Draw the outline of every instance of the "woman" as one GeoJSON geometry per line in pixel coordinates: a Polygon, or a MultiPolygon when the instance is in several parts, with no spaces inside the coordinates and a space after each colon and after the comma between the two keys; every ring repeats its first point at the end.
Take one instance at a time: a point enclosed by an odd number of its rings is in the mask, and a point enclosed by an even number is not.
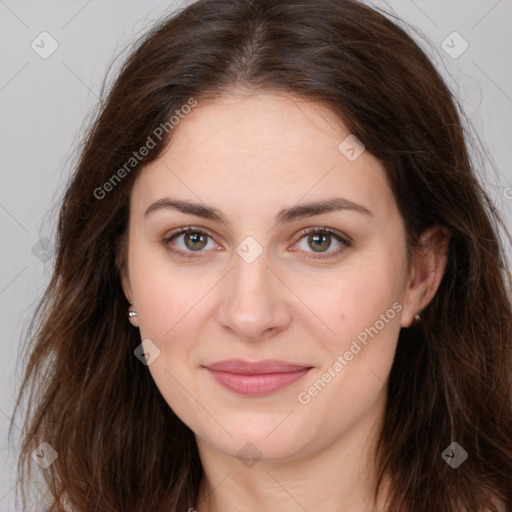
{"type": "Polygon", "coordinates": [[[39,463],[50,492],[49,510],[168,511],[292,510],[399,511],[504,511],[512,509],[511,282],[498,236],[499,217],[474,175],[454,99],[427,57],[403,30],[374,9],[352,0],[200,0],[160,24],[141,40],[123,67],[83,145],[80,161],[66,190],[59,221],[58,255],[53,277],[34,322],[29,361],[19,398],[31,391],[20,465],[20,483],[32,460],[39,463]]]}

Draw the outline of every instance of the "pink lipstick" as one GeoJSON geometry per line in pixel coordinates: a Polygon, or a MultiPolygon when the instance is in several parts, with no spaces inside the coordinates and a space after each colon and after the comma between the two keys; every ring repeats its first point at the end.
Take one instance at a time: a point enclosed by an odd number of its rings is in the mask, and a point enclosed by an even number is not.
{"type": "Polygon", "coordinates": [[[247,395],[260,395],[273,392],[288,386],[295,382],[305,375],[312,367],[287,362],[280,360],[271,360],[271,359],[252,362],[239,359],[229,359],[210,364],[204,366],[211,374],[215,380],[228,389],[234,392],[247,395]]]}

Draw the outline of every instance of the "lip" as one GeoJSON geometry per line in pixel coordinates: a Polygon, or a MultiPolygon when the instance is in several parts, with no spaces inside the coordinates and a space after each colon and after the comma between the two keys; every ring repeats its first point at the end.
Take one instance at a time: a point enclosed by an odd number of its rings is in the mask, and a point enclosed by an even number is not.
{"type": "Polygon", "coordinates": [[[215,362],[204,366],[216,381],[228,389],[234,392],[247,395],[260,395],[270,393],[284,388],[295,382],[308,373],[312,367],[291,363],[285,361],[272,359],[258,361],[254,362],[237,359],[232,359],[215,362]]]}
{"type": "Polygon", "coordinates": [[[209,369],[215,371],[227,372],[237,374],[252,375],[256,374],[259,375],[273,373],[285,373],[294,372],[308,368],[312,368],[310,366],[291,363],[282,360],[272,359],[261,360],[252,362],[241,359],[228,359],[205,365],[204,366],[209,369]]]}

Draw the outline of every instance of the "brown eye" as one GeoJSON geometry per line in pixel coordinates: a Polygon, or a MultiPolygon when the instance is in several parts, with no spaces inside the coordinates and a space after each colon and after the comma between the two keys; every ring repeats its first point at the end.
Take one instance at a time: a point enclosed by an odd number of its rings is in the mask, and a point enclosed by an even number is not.
{"type": "Polygon", "coordinates": [[[202,233],[198,232],[189,232],[184,235],[184,243],[187,248],[193,251],[196,250],[200,250],[204,248],[207,244],[207,240],[208,236],[202,233]]]}
{"type": "Polygon", "coordinates": [[[329,228],[307,228],[300,233],[304,234],[296,244],[299,249],[307,253],[315,252],[319,254],[316,256],[306,256],[306,258],[317,259],[328,258],[337,256],[342,253],[345,249],[352,246],[352,242],[340,233],[329,228]],[[334,242],[334,250],[328,251],[333,245],[334,242]],[[335,248],[337,244],[339,248],[335,248]]]}
{"type": "Polygon", "coordinates": [[[311,248],[316,252],[322,252],[330,247],[331,243],[331,235],[327,234],[315,233],[308,236],[308,242],[311,248]]]}
{"type": "Polygon", "coordinates": [[[179,256],[188,257],[199,257],[209,249],[214,249],[216,246],[210,234],[199,228],[187,227],[185,228],[180,228],[177,233],[172,234],[164,239],[163,243],[169,251],[179,256]]]}

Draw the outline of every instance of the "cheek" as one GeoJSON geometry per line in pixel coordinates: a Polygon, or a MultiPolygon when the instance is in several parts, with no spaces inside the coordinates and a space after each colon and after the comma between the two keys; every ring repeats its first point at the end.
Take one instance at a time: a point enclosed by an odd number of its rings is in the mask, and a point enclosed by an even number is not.
{"type": "Polygon", "coordinates": [[[169,345],[183,329],[186,324],[190,328],[190,320],[199,309],[195,310],[195,306],[200,298],[200,287],[194,285],[189,281],[185,284],[184,279],[177,276],[171,277],[156,272],[139,281],[141,283],[136,283],[137,305],[141,334],[141,336],[157,340],[164,345],[169,345]]]}
{"type": "Polygon", "coordinates": [[[169,405],[180,417],[186,417],[196,405],[186,390],[191,389],[189,371],[191,356],[199,338],[200,322],[197,317],[202,312],[200,299],[211,288],[210,279],[193,279],[190,273],[183,272],[178,268],[171,270],[170,266],[146,262],[150,266],[142,266],[143,259],[134,257],[131,282],[137,302],[137,307],[141,340],[150,339],[159,349],[158,355],[148,367],[154,382],[169,405]],[[150,271],[138,272],[136,268],[150,268],[150,271]]]}
{"type": "Polygon", "coordinates": [[[183,325],[188,323],[198,309],[196,305],[213,285],[213,278],[198,271],[184,268],[171,262],[170,258],[164,252],[153,247],[134,246],[129,258],[130,264],[130,280],[134,296],[136,300],[137,311],[140,325],[141,337],[153,339],[165,344],[174,338],[183,325]]]}
{"type": "Polygon", "coordinates": [[[351,272],[349,276],[340,276],[337,281],[332,282],[332,292],[328,294],[317,294],[310,297],[312,307],[324,314],[325,322],[333,331],[321,336],[316,335],[317,353],[322,352],[322,364],[300,390],[302,394],[298,398],[301,404],[319,411],[330,410],[328,417],[318,415],[333,432],[338,432],[347,428],[369,410],[383,390],[393,362],[400,328],[401,302],[399,276],[392,276],[380,265],[374,268],[366,266],[364,272],[351,272]]]}
{"type": "Polygon", "coordinates": [[[307,303],[328,328],[326,338],[332,350],[338,350],[360,333],[373,326],[377,323],[377,328],[382,329],[384,323],[386,327],[391,324],[399,324],[401,307],[403,298],[402,275],[388,269],[399,268],[400,264],[394,266],[386,259],[367,260],[359,268],[355,265],[335,273],[319,288],[311,288],[311,283],[303,282],[304,289],[300,293],[304,294],[308,287],[307,303]]]}
{"type": "Polygon", "coordinates": [[[308,297],[308,304],[330,328],[324,335],[316,337],[323,350],[322,367],[312,378],[305,390],[304,402],[318,395],[317,406],[331,407],[335,403],[350,408],[359,403],[362,409],[371,404],[386,381],[393,362],[399,332],[403,298],[403,262],[402,253],[391,249],[367,252],[333,275],[328,284],[308,297]],[[323,382],[328,382],[326,391],[320,391],[325,388],[323,382]]]}

